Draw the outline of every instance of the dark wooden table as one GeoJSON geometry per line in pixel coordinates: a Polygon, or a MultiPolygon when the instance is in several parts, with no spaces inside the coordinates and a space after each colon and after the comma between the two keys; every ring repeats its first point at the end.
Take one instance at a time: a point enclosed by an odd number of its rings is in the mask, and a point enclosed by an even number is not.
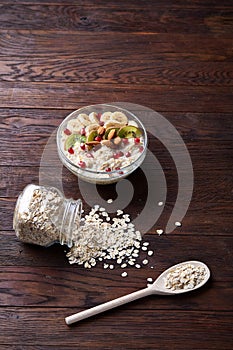
{"type": "MultiPolygon", "coordinates": [[[[233,300],[232,249],[233,212],[232,208],[233,180],[232,156],[233,146],[233,4],[230,0],[154,1],[92,0],[66,1],[0,0],[0,7],[0,147],[1,153],[0,210],[0,350],[138,349],[217,349],[221,350],[232,349],[233,300]],[[49,137],[66,115],[74,109],[90,104],[120,101],[135,103],[146,106],[160,113],[173,124],[183,138],[192,159],[194,171],[194,189],[192,201],[180,228],[169,234],[157,235],[156,228],[165,227],[177,196],[177,174],[174,162],[163,144],[150,135],[150,148],[160,162],[166,176],[168,193],[163,213],[152,229],[144,237],[149,241],[155,252],[150,260],[155,268],[129,269],[129,276],[125,279],[120,276],[120,268],[109,271],[99,266],[87,271],[82,267],[69,265],[61,246],[44,249],[20,243],[15,236],[12,225],[15,202],[20,192],[28,183],[39,183],[40,160],[49,137]],[[199,291],[177,297],[149,297],[85,321],[69,328],[64,323],[65,316],[145,287],[147,277],[156,277],[171,264],[191,259],[200,260],[209,265],[212,274],[209,283],[199,291]]],[[[129,178],[134,185],[136,198],[126,210],[134,216],[145,199],[139,185],[142,175],[139,170],[129,178]]],[[[63,179],[66,196],[81,197],[75,176],[64,169],[63,179]]],[[[98,190],[105,200],[115,193],[114,186],[107,186],[98,190]]]]}

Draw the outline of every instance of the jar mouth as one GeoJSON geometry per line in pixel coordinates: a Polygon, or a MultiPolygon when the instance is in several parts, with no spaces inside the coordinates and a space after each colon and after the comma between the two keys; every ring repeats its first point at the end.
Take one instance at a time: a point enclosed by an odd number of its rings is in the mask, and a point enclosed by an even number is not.
{"type": "Polygon", "coordinates": [[[66,245],[70,248],[72,247],[73,243],[73,238],[75,233],[75,229],[78,229],[80,222],[82,210],[82,202],[80,199],[76,200],[69,199],[65,201],[65,208],[60,229],[60,244],[62,245],[66,245]]]}

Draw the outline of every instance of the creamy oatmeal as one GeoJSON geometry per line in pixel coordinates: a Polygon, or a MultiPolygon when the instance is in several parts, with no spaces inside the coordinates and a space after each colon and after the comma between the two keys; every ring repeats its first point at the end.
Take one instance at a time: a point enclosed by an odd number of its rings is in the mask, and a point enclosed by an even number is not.
{"type": "Polygon", "coordinates": [[[144,150],[144,138],[141,130],[134,120],[129,120],[125,114],[119,111],[113,112],[105,112],[101,114],[93,112],[89,114],[79,113],[77,117],[68,121],[62,132],[62,136],[61,141],[64,154],[73,164],[83,169],[105,173],[109,173],[113,171],[118,171],[120,175],[124,173],[124,168],[136,161],[144,150]]]}

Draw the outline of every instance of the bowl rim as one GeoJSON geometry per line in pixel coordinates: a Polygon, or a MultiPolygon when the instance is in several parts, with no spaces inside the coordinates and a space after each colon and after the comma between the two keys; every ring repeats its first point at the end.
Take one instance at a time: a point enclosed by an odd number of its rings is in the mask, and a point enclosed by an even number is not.
{"type": "MultiPolygon", "coordinates": [[[[135,163],[139,162],[142,157],[143,160],[147,151],[148,139],[147,132],[144,125],[138,117],[136,117],[134,113],[126,109],[119,106],[116,106],[112,104],[93,104],[91,105],[83,106],[78,109],[73,111],[66,116],[60,124],[57,130],[56,139],[57,146],[59,155],[63,158],[63,160],[76,169],[77,169],[77,173],[78,172],[96,175],[107,175],[105,174],[112,175],[117,174],[118,177],[127,176],[127,169],[131,169],[135,163]],[[63,151],[61,145],[61,141],[60,143],[63,128],[65,123],[72,115],[77,113],[81,113],[80,111],[86,108],[91,108],[91,107],[95,108],[100,107],[107,107],[119,109],[129,114],[139,122],[140,127],[143,131],[143,144],[144,148],[143,151],[135,161],[119,170],[113,170],[108,172],[104,171],[96,171],[88,169],[84,169],[73,163],[66,155],[63,151]],[[120,171],[124,171],[124,174],[119,174],[120,171]]],[[[137,167],[141,164],[140,163],[137,167]]]]}

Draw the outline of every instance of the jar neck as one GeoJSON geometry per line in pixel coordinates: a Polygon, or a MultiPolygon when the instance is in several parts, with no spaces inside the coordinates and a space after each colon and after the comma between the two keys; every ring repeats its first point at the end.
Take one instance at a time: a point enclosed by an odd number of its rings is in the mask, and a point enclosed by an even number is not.
{"type": "Polygon", "coordinates": [[[64,203],[64,211],[60,228],[60,244],[62,245],[66,244],[69,247],[71,247],[73,243],[73,238],[75,233],[75,229],[77,229],[80,225],[81,216],[82,212],[82,202],[79,198],[78,200],[66,199],[64,203]]]}

